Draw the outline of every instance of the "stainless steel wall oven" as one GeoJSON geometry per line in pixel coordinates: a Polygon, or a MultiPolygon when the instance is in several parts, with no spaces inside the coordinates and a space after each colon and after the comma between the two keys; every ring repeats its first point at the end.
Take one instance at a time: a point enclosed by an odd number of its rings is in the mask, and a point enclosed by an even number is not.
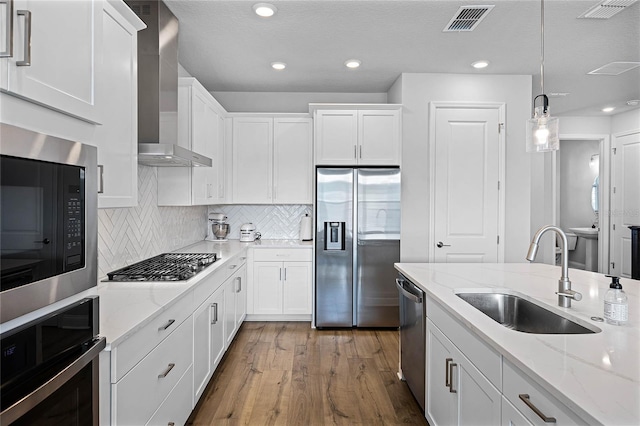
{"type": "Polygon", "coordinates": [[[91,146],[33,132],[6,124],[0,124],[0,323],[4,323],[97,285],[97,149],[91,146]]]}
{"type": "Polygon", "coordinates": [[[63,308],[0,335],[0,364],[1,372],[0,425],[98,425],[99,413],[99,376],[98,357],[105,345],[105,337],[99,337],[99,306],[97,297],[90,297],[70,304],[63,308]]]}

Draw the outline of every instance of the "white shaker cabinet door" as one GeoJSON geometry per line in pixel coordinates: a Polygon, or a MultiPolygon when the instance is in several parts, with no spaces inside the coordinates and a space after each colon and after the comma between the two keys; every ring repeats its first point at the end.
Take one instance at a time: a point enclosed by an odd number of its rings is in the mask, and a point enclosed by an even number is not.
{"type": "Polygon", "coordinates": [[[254,314],[282,314],[282,282],[283,266],[282,262],[254,262],[254,284],[253,293],[254,307],[254,314]]]}
{"type": "Polygon", "coordinates": [[[193,313],[193,390],[193,400],[197,402],[205,389],[213,372],[212,357],[213,357],[212,350],[213,349],[211,327],[212,313],[211,300],[207,300],[200,305],[193,313]]]}
{"type": "Polygon", "coordinates": [[[218,115],[211,104],[211,97],[209,93],[202,93],[193,89],[192,98],[192,142],[191,149],[196,152],[212,159],[213,160],[212,167],[194,167],[191,169],[192,173],[192,200],[194,205],[204,205],[213,204],[217,198],[217,171],[215,162],[218,139],[218,126],[219,124],[218,115]]]}
{"type": "Polygon", "coordinates": [[[233,122],[233,165],[232,170],[233,202],[239,204],[268,204],[272,202],[272,173],[273,119],[261,117],[234,117],[233,122]]]}
{"type": "Polygon", "coordinates": [[[283,262],[284,269],[283,280],[283,314],[311,314],[311,283],[312,269],[311,262],[283,262]]]}
{"type": "Polygon", "coordinates": [[[0,88],[12,94],[65,113],[92,122],[101,122],[96,104],[96,77],[101,53],[97,49],[102,39],[102,2],[97,0],[71,1],[13,0],[13,57],[1,59],[0,88]]]}
{"type": "Polygon", "coordinates": [[[312,156],[312,120],[307,118],[275,118],[274,123],[274,148],[273,199],[274,204],[312,204],[312,183],[313,179],[312,156]]]}
{"type": "Polygon", "coordinates": [[[102,59],[100,63],[100,80],[97,93],[97,100],[101,113],[102,125],[95,128],[96,142],[98,147],[99,185],[98,208],[109,208],[132,207],[137,205],[138,174],[137,83],[137,32],[143,25],[140,20],[135,27],[109,3],[105,2],[102,17],[103,22],[102,59]]]}
{"type": "Polygon", "coordinates": [[[363,165],[399,165],[401,145],[400,140],[400,110],[358,110],[358,164],[363,165]]]}
{"type": "Polygon", "coordinates": [[[353,165],[357,164],[358,137],[358,111],[352,110],[321,110],[316,112],[315,137],[315,163],[318,165],[353,165]]]}

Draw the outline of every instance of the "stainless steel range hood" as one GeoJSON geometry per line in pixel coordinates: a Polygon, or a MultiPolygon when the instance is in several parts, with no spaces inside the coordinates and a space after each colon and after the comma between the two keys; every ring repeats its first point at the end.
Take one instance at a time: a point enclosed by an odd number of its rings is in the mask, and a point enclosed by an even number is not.
{"type": "Polygon", "coordinates": [[[138,32],[138,162],[143,165],[163,167],[175,167],[212,166],[212,159],[194,152],[187,147],[179,145],[177,117],[178,113],[178,37],[179,21],[162,1],[149,0],[143,1],[135,0],[125,1],[148,27],[138,32]]]}

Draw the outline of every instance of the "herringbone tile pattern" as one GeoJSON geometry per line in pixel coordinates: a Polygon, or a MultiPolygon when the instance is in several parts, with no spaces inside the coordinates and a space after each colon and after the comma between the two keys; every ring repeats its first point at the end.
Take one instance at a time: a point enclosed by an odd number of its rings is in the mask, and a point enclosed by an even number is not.
{"type": "Polygon", "coordinates": [[[227,214],[230,227],[229,239],[239,239],[239,232],[242,224],[250,222],[256,226],[256,230],[260,232],[263,239],[298,239],[299,235],[299,226],[301,217],[306,213],[311,214],[312,205],[219,205],[215,206],[209,206],[209,211],[227,214]]]}
{"type": "Polygon", "coordinates": [[[99,209],[98,214],[98,260],[99,276],[103,277],[108,272],[167,251],[171,251],[202,240],[206,235],[207,207],[157,207],[157,183],[156,168],[139,165],[138,171],[138,206],[133,208],[99,209]]]}

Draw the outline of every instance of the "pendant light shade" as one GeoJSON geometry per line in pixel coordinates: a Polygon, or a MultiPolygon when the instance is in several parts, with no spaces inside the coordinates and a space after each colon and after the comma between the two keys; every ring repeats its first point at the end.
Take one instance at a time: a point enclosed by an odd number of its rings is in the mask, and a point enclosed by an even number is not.
{"type": "Polygon", "coordinates": [[[534,115],[532,119],[527,120],[526,139],[526,148],[527,152],[545,152],[554,151],[559,149],[559,119],[556,117],[551,117],[549,113],[547,96],[543,94],[538,96],[534,99],[534,115]],[[535,100],[542,97],[544,102],[543,107],[535,107],[535,100]]]}
{"type": "Polygon", "coordinates": [[[556,117],[551,117],[549,111],[549,102],[548,98],[544,92],[544,0],[541,0],[541,94],[535,97],[533,101],[533,117],[526,122],[526,152],[544,152],[555,151],[559,149],[559,119],[556,117]],[[544,105],[536,107],[536,100],[541,97],[544,105]]]}

